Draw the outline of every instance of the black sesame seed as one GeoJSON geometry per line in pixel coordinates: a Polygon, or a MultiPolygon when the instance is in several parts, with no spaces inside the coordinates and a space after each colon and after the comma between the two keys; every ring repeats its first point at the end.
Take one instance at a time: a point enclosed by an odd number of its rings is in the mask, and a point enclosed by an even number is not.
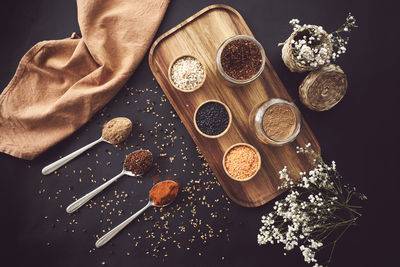
{"type": "Polygon", "coordinates": [[[197,112],[196,117],[196,123],[201,132],[208,135],[217,135],[221,133],[228,127],[229,121],[229,117],[228,112],[225,107],[221,103],[215,102],[207,102],[200,107],[197,112]]]}

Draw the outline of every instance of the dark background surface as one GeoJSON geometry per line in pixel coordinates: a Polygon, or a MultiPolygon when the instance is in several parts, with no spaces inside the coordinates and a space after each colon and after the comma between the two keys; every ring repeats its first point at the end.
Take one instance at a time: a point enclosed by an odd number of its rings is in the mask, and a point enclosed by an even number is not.
{"type": "MultiPolygon", "coordinates": [[[[220,217],[211,218],[209,209],[199,207],[195,216],[222,232],[219,238],[208,239],[207,244],[187,243],[196,230],[190,228],[180,235],[184,247],[179,249],[175,243],[168,242],[164,245],[168,256],[155,257],[145,253],[151,241],[143,241],[135,248],[133,237],[152,229],[152,223],[141,220],[132,224],[103,249],[93,250],[96,235],[109,226],[108,217],[116,224],[143,205],[152,182],[151,178],[140,181],[125,177],[94,200],[92,209],[85,207],[71,217],[63,210],[73,200],[72,196],[80,196],[120,171],[124,157],[136,147],[147,147],[157,152],[154,140],[168,140],[167,129],[180,138],[176,145],[166,150],[167,155],[180,155],[182,149],[189,160],[185,161],[179,156],[171,163],[168,158],[156,157],[162,177],[173,176],[182,184],[198,179],[204,163],[198,157],[194,143],[179,120],[174,117],[168,102],[159,107],[161,91],[153,79],[146,57],[127,84],[129,88],[144,89],[142,93],[124,88],[107,107],[73,135],[30,162],[14,158],[4,154],[0,154],[0,171],[1,181],[0,198],[2,205],[0,224],[1,233],[0,266],[129,266],[147,266],[157,264],[168,266],[294,266],[307,266],[298,250],[284,257],[281,245],[258,246],[256,241],[261,216],[271,210],[272,203],[256,208],[242,208],[220,196],[224,193],[209,173],[201,175],[202,187],[196,196],[213,200],[220,217]],[[120,150],[103,143],[69,164],[56,175],[42,176],[40,171],[43,166],[99,137],[102,123],[116,116],[125,116],[135,121],[134,134],[120,150]],[[163,129],[156,138],[148,133],[160,119],[156,114],[137,111],[148,106],[146,99],[155,100],[157,113],[164,117],[164,124],[173,123],[171,127],[163,129]],[[128,201],[114,207],[123,211],[121,216],[107,214],[99,202],[114,200],[121,190],[129,193],[128,201]],[[211,182],[213,190],[205,190],[204,184],[211,182]],[[146,136],[145,142],[139,132],[146,136]]],[[[266,1],[218,1],[230,5],[241,13],[255,36],[263,45],[269,59],[319,140],[324,158],[329,161],[334,159],[346,180],[368,196],[359,225],[351,229],[338,244],[331,266],[398,266],[398,222],[395,218],[398,212],[399,118],[398,58],[398,31],[394,1],[304,1],[274,0],[266,1]],[[299,103],[297,89],[305,74],[290,73],[281,60],[277,43],[284,41],[291,32],[290,19],[297,18],[303,23],[322,25],[329,32],[342,24],[350,10],[356,18],[359,28],[352,32],[347,53],[337,62],[348,76],[349,88],[344,100],[330,111],[319,113],[311,111],[299,103]]],[[[38,41],[65,38],[75,31],[79,32],[76,16],[76,1],[25,0],[2,1],[1,13],[0,88],[5,88],[15,71],[20,58],[38,41]]],[[[170,5],[157,35],[161,34],[201,9],[217,2],[174,0],[170,5]]],[[[159,221],[161,213],[150,209],[146,214],[159,221]]],[[[184,224],[186,218],[171,220],[170,224],[184,224]]],[[[184,206],[183,193],[177,201],[184,206]]]]}

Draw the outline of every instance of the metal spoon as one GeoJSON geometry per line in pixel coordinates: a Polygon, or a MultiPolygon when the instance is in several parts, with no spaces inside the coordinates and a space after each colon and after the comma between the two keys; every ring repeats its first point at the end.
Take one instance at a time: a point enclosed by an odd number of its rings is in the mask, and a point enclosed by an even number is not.
{"type": "Polygon", "coordinates": [[[111,143],[101,137],[100,138],[85,146],[79,149],[60,159],[48,165],[42,169],[42,173],[43,175],[47,175],[51,173],[67,163],[87,150],[97,144],[104,141],[111,144],[111,143]]]}
{"type": "MultiPolygon", "coordinates": [[[[69,205],[66,209],[67,213],[72,213],[78,209],[103,190],[107,187],[114,182],[116,182],[121,176],[126,175],[134,177],[138,177],[143,175],[144,173],[139,174],[135,174],[130,171],[126,170],[123,166],[122,172],[117,175],[108,181],[104,183],[92,191],[88,193],[74,202],[69,205]]],[[[152,153],[148,150],[137,150],[131,153],[136,153],[140,151],[146,151],[150,153],[152,156],[152,153]]]]}
{"type": "Polygon", "coordinates": [[[112,141],[119,142],[126,139],[130,133],[132,129],[132,122],[128,118],[122,117],[117,117],[107,122],[103,127],[102,133],[101,137],[97,140],[75,151],[51,164],[50,164],[42,169],[42,174],[47,175],[51,173],[67,163],[88,149],[99,143],[103,141],[114,145],[117,144],[112,141]],[[112,138],[115,134],[119,135],[119,139],[112,138]],[[110,132],[110,129],[117,132],[110,132]]]}
{"type": "MultiPolygon", "coordinates": [[[[156,205],[150,197],[150,193],[149,195],[149,202],[141,209],[124,221],[97,240],[95,244],[96,247],[99,248],[104,245],[110,240],[118,233],[136,218],[151,206],[158,207],[164,207],[172,203],[174,200],[164,205],[160,206],[156,205]]],[[[161,183],[168,182],[173,182],[175,181],[168,180],[167,181],[163,181],[156,184],[152,187],[152,189],[156,186],[161,183]]]]}

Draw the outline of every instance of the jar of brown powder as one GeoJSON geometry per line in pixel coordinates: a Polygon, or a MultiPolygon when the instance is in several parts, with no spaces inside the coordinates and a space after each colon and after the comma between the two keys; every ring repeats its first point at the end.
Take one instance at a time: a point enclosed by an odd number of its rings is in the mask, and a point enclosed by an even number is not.
{"type": "Polygon", "coordinates": [[[282,99],[274,98],[268,101],[260,103],[251,111],[249,119],[249,124],[255,134],[260,141],[267,144],[278,145],[282,145],[295,140],[300,131],[301,125],[301,117],[300,112],[294,104],[282,99]]]}
{"type": "Polygon", "coordinates": [[[264,69],[266,58],[264,50],[261,44],[255,38],[245,35],[236,35],[225,40],[219,48],[217,52],[216,59],[217,72],[219,73],[225,83],[231,86],[240,86],[248,84],[255,80],[260,76],[264,69]]]}

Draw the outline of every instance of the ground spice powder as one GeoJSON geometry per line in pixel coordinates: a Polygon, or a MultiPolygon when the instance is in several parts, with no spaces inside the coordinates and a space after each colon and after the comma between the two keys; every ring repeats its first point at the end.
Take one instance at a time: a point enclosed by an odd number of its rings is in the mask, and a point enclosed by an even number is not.
{"type": "Polygon", "coordinates": [[[118,144],[127,139],[132,129],[132,122],[127,118],[121,117],[120,117],[112,119],[103,126],[102,134],[102,138],[111,143],[115,145],[118,144]]]}
{"type": "Polygon", "coordinates": [[[153,161],[153,159],[152,155],[149,151],[145,150],[139,150],[129,154],[126,158],[124,162],[124,169],[133,173],[137,175],[139,175],[143,174],[149,170],[152,165],[153,161]]]}
{"type": "Polygon", "coordinates": [[[295,130],[296,126],[296,116],[293,110],[290,106],[283,104],[276,104],[267,109],[267,110],[264,114],[262,123],[265,134],[270,138],[274,140],[284,140],[292,136],[295,130]]]}
{"type": "Polygon", "coordinates": [[[245,179],[252,176],[258,171],[260,162],[258,155],[254,149],[248,146],[244,145],[240,145],[230,149],[225,158],[225,166],[226,170],[233,178],[241,180],[241,179],[245,179]]]}
{"type": "Polygon", "coordinates": [[[171,181],[164,181],[155,185],[150,191],[150,197],[153,201],[156,206],[163,206],[173,201],[176,197],[178,193],[179,189],[179,185],[177,182],[171,181]]]}
{"type": "Polygon", "coordinates": [[[261,52],[258,46],[254,43],[248,40],[241,39],[237,39],[232,41],[225,46],[221,54],[221,63],[222,67],[226,74],[235,79],[240,80],[247,80],[253,77],[260,69],[262,65],[262,57],[261,52]]]}

